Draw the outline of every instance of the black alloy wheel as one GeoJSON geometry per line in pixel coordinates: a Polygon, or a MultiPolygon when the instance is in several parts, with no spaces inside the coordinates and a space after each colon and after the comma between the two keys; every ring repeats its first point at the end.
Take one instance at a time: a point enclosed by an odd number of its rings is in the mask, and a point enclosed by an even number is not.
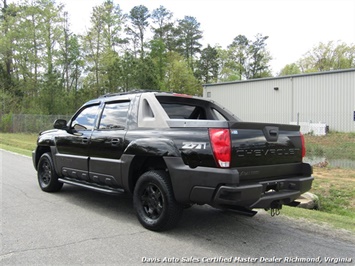
{"type": "Polygon", "coordinates": [[[58,177],[55,171],[53,162],[50,153],[44,153],[41,157],[38,163],[37,174],[38,178],[38,182],[41,189],[46,192],[55,192],[60,191],[63,185],[64,184],[58,181],[58,177]]]}
{"type": "Polygon", "coordinates": [[[183,210],[183,206],[176,202],[168,174],[164,171],[160,170],[153,170],[145,173],[139,178],[135,187],[133,198],[135,211],[136,211],[137,217],[141,224],[146,228],[153,231],[162,231],[171,229],[176,226],[180,219],[183,210]]]}
{"type": "Polygon", "coordinates": [[[152,219],[158,219],[162,213],[163,212],[164,200],[162,193],[159,188],[155,184],[151,183],[144,189],[142,194],[141,196],[141,200],[142,206],[147,216],[152,219]]]}

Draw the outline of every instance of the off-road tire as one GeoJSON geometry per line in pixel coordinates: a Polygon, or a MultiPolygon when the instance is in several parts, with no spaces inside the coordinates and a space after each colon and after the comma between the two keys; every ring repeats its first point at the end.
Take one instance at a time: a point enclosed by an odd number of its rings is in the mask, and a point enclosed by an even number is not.
{"type": "Polygon", "coordinates": [[[38,182],[41,189],[46,192],[56,192],[60,191],[63,185],[64,184],[60,182],[59,183],[57,174],[56,174],[52,158],[50,153],[44,153],[40,158],[37,169],[38,182]]]}
{"type": "Polygon", "coordinates": [[[181,218],[183,210],[183,205],[176,202],[170,180],[168,175],[165,171],[159,170],[153,170],[142,174],[138,180],[134,190],[133,197],[134,208],[139,221],[147,229],[154,231],[163,231],[171,229],[175,227],[181,218]]]}

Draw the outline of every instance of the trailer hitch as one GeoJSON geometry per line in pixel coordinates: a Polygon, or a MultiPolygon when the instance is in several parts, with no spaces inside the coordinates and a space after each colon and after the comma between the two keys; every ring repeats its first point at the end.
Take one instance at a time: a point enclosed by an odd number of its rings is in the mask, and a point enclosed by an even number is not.
{"type": "Polygon", "coordinates": [[[280,213],[280,209],[276,209],[272,208],[270,209],[271,213],[271,217],[274,217],[276,215],[277,217],[280,213]]]}
{"type": "MultiPolygon", "coordinates": [[[[282,210],[282,203],[279,201],[275,201],[271,203],[270,208],[271,215],[273,218],[276,214],[277,217],[280,213],[281,208],[282,210]]],[[[270,209],[265,209],[268,210],[270,209]]]]}

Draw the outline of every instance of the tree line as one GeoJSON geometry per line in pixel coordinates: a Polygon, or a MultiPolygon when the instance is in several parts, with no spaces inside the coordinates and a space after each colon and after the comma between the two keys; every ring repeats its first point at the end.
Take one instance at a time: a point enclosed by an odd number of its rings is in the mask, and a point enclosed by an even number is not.
{"type": "MultiPolygon", "coordinates": [[[[50,0],[22,0],[12,4],[2,0],[0,19],[0,92],[2,104],[0,113],[71,114],[86,100],[108,93],[138,89],[145,89],[202,95],[202,84],[207,83],[260,78],[272,76],[270,65],[272,57],[267,48],[267,37],[257,33],[252,40],[243,35],[236,35],[231,44],[224,48],[219,45],[202,47],[203,34],[200,24],[195,17],[174,18],[174,13],[162,6],[150,11],[143,5],[135,6],[127,14],[111,0],[107,0],[93,8],[87,30],[81,35],[76,34],[71,30],[70,17],[63,4],[50,0]]],[[[281,70],[280,75],[285,75],[354,67],[354,46],[331,42],[314,48],[296,63],[289,64],[281,70]]]]}

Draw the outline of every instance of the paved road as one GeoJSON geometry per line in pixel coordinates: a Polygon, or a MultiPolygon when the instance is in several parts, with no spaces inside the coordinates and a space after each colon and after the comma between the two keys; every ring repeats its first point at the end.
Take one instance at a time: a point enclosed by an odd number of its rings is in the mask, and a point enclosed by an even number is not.
{"type": "MultiPolygon", "coordinates": [[[[333,231],[323,227],[297,222],[282,216],[271,218],[269,214],[263,211],[251,218],[216,210],[206,206],[201,207],[195,206],[185,211],[180,226],[171,232],[157,233],[146,230],[139,224],[132,208],[132,200],[129,195],[111,196],[65,185],[60,193],[44,193],[38,187],[35,172],[30,158],[0,150],[1,196],[2,201],[1,216],[1,244],[0,265],[27,264],[45,265],[52,264],[106,264],[137,265],[157,259],[162,264],[168,260],[180,263],[194,260],[201,265],[211,264],[227,265],[230,259],[235,262],[255,261],[258,265],[268,258],[274,262],[298,262],[304,259],[321,259],[324,266],[327,257],[335,259],[342,258],[351,258],[353,264],[355,257],[355,238],[344,231],[333,231]]],[[[301,263],[291,263],[296,266],[301,263]]]]}

